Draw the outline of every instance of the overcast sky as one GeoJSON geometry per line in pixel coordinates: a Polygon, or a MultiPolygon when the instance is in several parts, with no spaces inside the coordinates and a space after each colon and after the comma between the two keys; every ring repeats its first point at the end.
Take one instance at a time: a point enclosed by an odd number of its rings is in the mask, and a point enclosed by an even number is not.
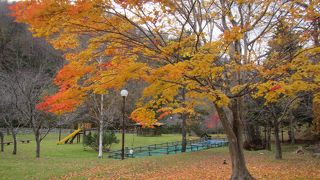
{"type": "MultiPolygon", "coordinates": [[[[9,2],[15,2],[20,1],[22,0],[6,0],[9,2]]],[[[4,0],[0,0],[1,1],[6,1],[4,0]]]]}

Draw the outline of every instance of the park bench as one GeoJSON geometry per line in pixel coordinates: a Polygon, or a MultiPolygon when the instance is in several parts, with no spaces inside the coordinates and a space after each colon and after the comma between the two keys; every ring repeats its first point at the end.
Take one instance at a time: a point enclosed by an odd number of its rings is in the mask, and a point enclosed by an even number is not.
{"type": "Polygon", "coordinates": [[[23,143],[30,143],[31,140],[27,140],[29,139],[25,140],[19,140],[23,143]]]}
{"type": "Polygon", "coordinates": [[[11,142],[3,142],[3,144],[9,145],[14,142],[9,141],[11,142]]]}

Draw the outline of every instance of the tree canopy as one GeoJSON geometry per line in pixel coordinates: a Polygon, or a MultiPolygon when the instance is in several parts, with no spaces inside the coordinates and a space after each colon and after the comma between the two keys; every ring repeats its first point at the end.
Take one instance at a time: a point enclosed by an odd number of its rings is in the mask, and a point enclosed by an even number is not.
{"type": "Polygon", "coordinates": [[[177,1],[151,0],[110,1],[106,0],[75,1],[55,0],[30,0],[14,4],[11,9],[18,22],[27,23],[35,36],[44,37],[57,49],[64,51],[67,63],[56,76],[55,81],[60,91],[46,98],[37,108],[58,114],[75,110],[91,92],[103,94],[109,89],[120,89],[128,81],[134,79],[147,81],[148,85],[144,90],[143,97],[132,115],[133,119],[144,124],[151,124],[158,120],[155,110],[162,112],[179,113],[183,112],[192,113],[195,106],[204,102],[211,102],[218,113],[230,143],[230,150],[234,169],[232,177],[251,177],[246,169],[242,151],[241,129],[243,97],[249,95],[266,98],[266,103],[272,103],[284,96],[294,96],[300,92],[309,91],[314,93],[314,102],[320,102],[319,84],[320,80],[319,53],[319,1],[285,1],[269,0],[265,1],[253,0],[219,0],[215,1],[181,0],[177,1]],[[270,54],[269,48],[287,41],[281,34],[275,39],[270,38],[277,30],[276,26],[281,22],[297,36],[295,42],[301,49],[283,57],[283,51],[287,51],[285,47],[270,54]],[[185,101],[176,100],[183,94],[185,101]]]}

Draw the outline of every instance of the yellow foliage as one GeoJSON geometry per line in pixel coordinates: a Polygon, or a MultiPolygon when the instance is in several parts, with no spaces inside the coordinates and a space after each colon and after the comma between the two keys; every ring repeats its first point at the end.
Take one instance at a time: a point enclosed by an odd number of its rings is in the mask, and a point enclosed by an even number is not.
{"type": "Polygon", "coordinates": [[[157,121],[155,116],[155,112],[149,109],[142,107],[136,109],[132,112],[130,118],[139,123],[141,123],[142,126],[151,127],[157,121]]]}
{"type": "MultiPolygon", "coordinates": [[[[307,49],[303,47],[301,51],[293,55],[293,59],[281,59],[281,52],[273,52],[262,62],[255,58],[259,56],[257,44],[262,45],[266,34],[272,33],[273,29],[268,29],[252,44],[252,51],[245,57],[244,41],[246,36],[255,36],[252,32],[262,28],[261,23],[265,24],[266,19],[273,18],[271,8],[267,8],[265,13],[262,8],[269,6],[271,1],[264,2],[251,0],[238,0],[232,5],[236,7],[243,4],[252,4],[262,11],[244,19],[243,24],[231,22],[240,19],[231,10],[223,8],[221,11],[211,7],[212,1],[199,1],[201,7],[208,7],[208,12],[202,11],[203,23],[207,27],[200,27],[190,28],[189,21],[184,27],[179,25],[181,19],[178,4],[172,1],[139,1],[135,0],[125,1],[63,1],[46,0],[20,2],[12,7],[18,22],[28,23],[35,36],[44,37],[52,43],[54,47],[66,52],[65,57],[69,62],[57,75],[55,82],[61,89],[66,90],[64,95],[89,93],[103,94],[109,89],[118,89],[124,86],[129,80],[144,80],[149,84],[144,90],[141,104],[144,108],[139,108],[131,115],[139,121],[145,121],[147,125],[156,120],[155,114],[150,108],[157,109],[169,108],[174,113],[192,113],[192,109],[197,105],[201,105],[212,102],[219,106],[227,106],[230,102],[229,96],[235,95],[247,86],[251,88],[255,97],[262,97],[266,99],[267,103],[274,102],[283,97],[292,96],[300,92],[307,91],[315,92],[319,89],[320,75],[320,66],[310,60],[320,52],[320,47],[307,49]],[[225,15],[226,25],[221,24],[222,34],[215,40],[208,38],[212,21],[204,22],[209,19],[217,23],[222,22],[221,14],[225,15]],[[182,89],[185,90],[185,99],[181,100],[182,89]],[[240,49],[236,49],[236,43],[240,44],[240,49]],[[80,46],[79,37],[83,38],[80,46]]],[[[319,16],[316,9],[317,4],[310,4],[304,11],[294,6],[284,6],[284,8],[292,7],[296,11],[288,10],[294,17],[298,17],[307,22],[319,16]]],[[[280,37],[268,43],[280,46],[288,40],[280,37]]],[[[190,21],[196,20],[195,14],[190,13],[190,21]]],[[[278,6],[275,0],[273,5],[278,6]]]]}

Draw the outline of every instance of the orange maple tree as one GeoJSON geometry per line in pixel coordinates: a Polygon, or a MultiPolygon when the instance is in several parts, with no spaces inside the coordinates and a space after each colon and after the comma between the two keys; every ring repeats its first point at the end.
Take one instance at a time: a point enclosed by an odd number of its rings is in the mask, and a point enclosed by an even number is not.
{"type": "MultiPolygon", "coordinates": [[[[216,109],[229,141],[229,147],[232,164],[232,179],[253,179],[246,167],[242,146],[242,126],[243,121],[242,112],[243,96],[255,91],[257,96],[265,97],[269,101],[276,101],[282,92],[291,95],[300,91],[284,91],[285,87],[292,90],[301,81],[306,84],[309,90],[315,90],[317,81],[315,77],[313,82],[302,81],[302,68],[306,67],[319,77],[316,65],[310,61],[309,55],[319,52],[319,48],[305,48],[303,52],[295,56],[290,63],[280,64],[275,68],[269,69],[262,66],[261,62],[265,61],[264,51],[265,41],[273,31],[279,17],[284,17],[293,21],[292,25],[305,20],[302,16],[294,16],[293,12],[298,9],[297,2],[284,2],[275,0],[261,1],[257,0],[243,1],[220,0],[208,1],[199,1],[185,0],[181,1],[157,0],[103,1],[99,0],[81,1],[46,0],[31,0],[17,3],[11,8],[17,21],[27,23],[35,36],[44,37],[56,48],[64,51],[67,64],[56,77],[56,84],[61,88],[58,93],[45,99],[47,100],[38,107],[51,112],[61,113],[74,110],[84,99],[87,94],[92,92],[100,94],[105,93],[106,89],[121,88],[129,79],[143,79],[148,83],[141,102],[131,116],[135,120],[149,124],[157,121],[154,110],[159,109],[163,112],[184,113],[192,113],[194,107],[198,104],[210,104],[216,109]],[[295,76],[282,78],[281,74],[289,67],[294,67],[295,76]],[[176,97],[180,95],[185,88],[185,97],[181,104],[177,104],[176,97]],[[282,88],[272,88],[278,83],[282,88]],[[265,78],[273,75],[278,78],[265,78]]],[[[313,7],[318,5],[311,3],[309,8],[313,15],[317,13],[313,7]]],[[[306,37],[305,42],[309,41],[310,37],[306,37]]]]}

